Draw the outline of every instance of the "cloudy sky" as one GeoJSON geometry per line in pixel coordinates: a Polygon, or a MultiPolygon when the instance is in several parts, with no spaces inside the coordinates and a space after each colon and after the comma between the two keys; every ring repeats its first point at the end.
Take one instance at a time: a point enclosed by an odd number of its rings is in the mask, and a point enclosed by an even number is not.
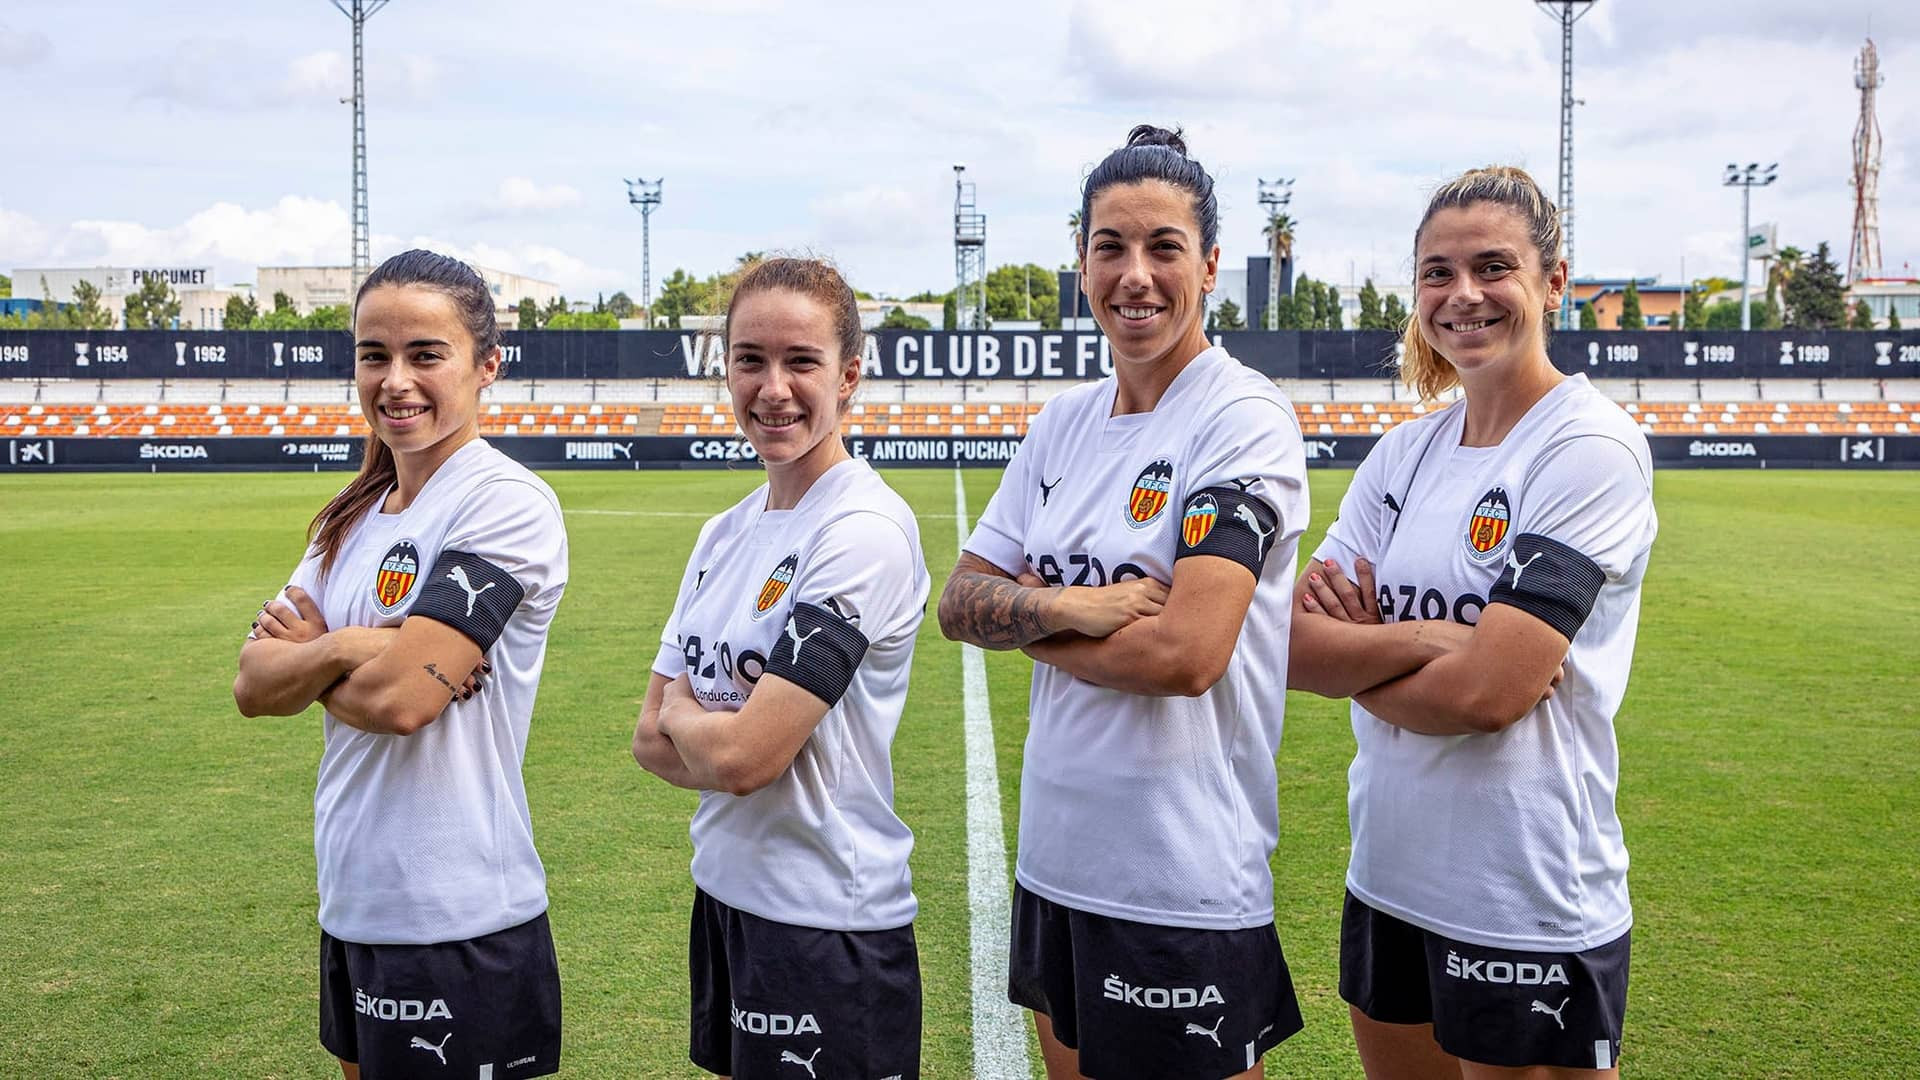
{"type": "MultiPolygon", "coordinates": [[[[621,288],[640,293],[640,218],[626,203],[622,177],[665,177],[665,204],[653,215],[653,279],[679,266],[704,275],[750,249],[812,250],[833,255],[861,288],[896,295],[952,285],[952,163],[966,162],[989,220],[989,261],[1058,264],[1071,255],[1065,224],[1085,172],[1139,120],[1179,126],[1219,183],[1225,264],[1235,267],[1261,247],[1256,178],[1293,177],[1300,269],[1322,279],[1407,281],[1411,233],[1431,186],[1471,165],[1520,163],[1551,192],[1557,181],[1559,28],[1527,0],[978,0],[970,4],[692,0],[683,2],[396,0],[368,22],[367,88],[374,258],[420,244],[559,283],[573,298],[621,288]]],[[[221,282],[251,281],[254,266],[346,262],[350,240],[351,42],[348,20],[326,0],[207,0],[186,6],[64,0],[9,0],[0,7],[0,96],[8,105],[0,183],[0,266],[213,265],[221,282]]],[[[1851,222],[1851,139],[1858,111],[1852,60],[1871,29],[1886,78],[1878,110],[1886,145],[1880,190],[1882,243],[1890,268],[1920,260],[1920,5],[1903,0],[1598,0],[1576,31],[1577,274],[1738,277],[1739,192],[1720,185],[1726,162],[1780,162],[1780,183],[1754,192],[1754,221],[1778,221],[1783,244],[1830,243],[1844,261],[1851,222]]]]}

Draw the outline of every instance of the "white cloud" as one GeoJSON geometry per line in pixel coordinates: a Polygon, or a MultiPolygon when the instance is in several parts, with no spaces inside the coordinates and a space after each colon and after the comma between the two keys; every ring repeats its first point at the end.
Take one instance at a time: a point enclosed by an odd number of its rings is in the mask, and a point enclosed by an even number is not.
{"type": "Polygon", "coordinates": [[[47,59],[52,53],[51,41],[45,34],[34,30],[19,30],[0,22],[0,68],[27,68],[47,59]]]}
{"type": "Polygon", "coordinates": [[[809,206],[822,242],[832,248],[855,246],[914,248],[940,242],[943,237],[941,210],[927,192],[911,192],[900,187],[870,186],[858,190],[828,193],[814,199],[809,206]]]}
{"type": "MultiPolygon", "coordinates": [[[[633,290],[633,282],[625,272],[595,264],[553,246],[537,243],[498,243],[482,240],[466,243],[446,240],[429,235],[417,235],[407,245],[451,255],[471,263],[556,284],[573,299],[584,299],[596,292],[610,292],[624,288],[633,290]]],[[[374,244],[377,258],[398,253],[400,244],[374,244]]]]}
{"type": "Polygon", "coordinates": [[[544,187],[528,177],[512,176],[501,180],[495,193],[483,202],[478,209],[482,215],[505,216],[538,214],[578,206],[582,201],[581,193],[574,187],[560,182],[544,187]]]}

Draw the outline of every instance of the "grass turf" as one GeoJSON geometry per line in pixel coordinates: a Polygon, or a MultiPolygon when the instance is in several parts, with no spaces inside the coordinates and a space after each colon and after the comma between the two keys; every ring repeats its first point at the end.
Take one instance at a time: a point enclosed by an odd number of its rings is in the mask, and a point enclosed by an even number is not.
{"type": "MultiPolygon", "coordinates": [[[[0,631],[0,972],[0,1073],[37,1076],[337,1076],[317,1041],[311,807],[319,717],[245,721],[227,693],[245,621],[297,560],[302,523],[341,481],[339,474],[0,476],[0,558],[9,588],[0,631]]],[[[1663,472],[1657,484],[1662,530],[1647,583],[1633,683],[1618,723],[1624,763],[1621,793],[1637,914],[1625,1066],[1640,1076],[1896,1076],[1920,1067],[1911,1034],[1920,1026],[1920,875],[1912,827],[1920,820],[1919,565],[1920,485],[1912,473],[1663,472]]],[[[565,1075],[694,1076],[685,1059],[688,795],[650,780],[625,749],[658,630],[700,521],[758,482],[746,468],[737,472],[550,474],[568,512],[574,578],[556,621],[526,768],[537,839],[548,869],[566,1010],[565,1075]]],[[[925,1076],[964,1077],[970,1070],[963,743],[958,652],[927,620],[907,715],[895,745],[899,809],[919,837],[914,859],[926,1004],[925,1076]]],[[[1335,979],[1349,737],[1343,705],[1294,695],[1280,758],[1282,839],[1274,860],[1280,927],[1309,1026],[1267,1058],[1271,1076],[1358,1075],[1335,979]]],[[[1019,657],[1000,654],[987,664],[1011,852],[1028,676],[1019,657]]],[[[951,472],[905,470],[888,477],[917,508],[936,591],[956,552],[951,472]]],[[[1347,474],[1315,471],[1312,543],[1331,517],[1347,474]]],[[[965,475],[971,510],[982,509],[998,473],[965,475]]]]}

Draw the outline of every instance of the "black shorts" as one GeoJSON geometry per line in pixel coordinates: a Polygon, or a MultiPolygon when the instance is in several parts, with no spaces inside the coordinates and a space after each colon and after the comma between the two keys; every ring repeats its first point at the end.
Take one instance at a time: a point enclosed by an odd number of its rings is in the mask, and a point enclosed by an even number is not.
{"type": "Polygon", "coordinates": [[[320,1040],[340,1060],[358,1064],[363,1080],[440,1075],[487,1080],[514,1080],[557,1072],[561,1045],[561,1007],[557,958],[545,912],[523,924],[470,940],[426,945],[369,945],[343,941],[321,931],[320,1040]]]}
{"type": "Polygon", "coordinates": [[[1348,891],[1344,904],[1341,937],[1340,996],[1378,1023],[1433,1024],[1436,1042],[1448,1053],[1468,1061],[1504,1067],[1550,1066],[1587,1069],[1612,1068],[1619,1062],[1628,981],[1630,933],[1583,952],[1557,953],[1501,949],[1462,942],[1425,930],[1370,907],[1348,891]]]}
{"type": "Polygon", "coordinates": [[[691,1018],[690,1060],[702,1069],[741,1080],[858,1077],[868,1080],[908,1080],[920,1074],[921,983],[912,925],[881,931],[831,931],[780,923],[731,908],[696,888],[690,932],[691,1018]]]}
{"type": "Polygon", "coordinates": [[[1059,1042],[1078,1051],[1080,1073],[1097,1080],[1169,1077],[1230,1077],[1253,1067],[1267,1051],[1302,1028],[1302,1019],[1276,931],[1271,925],[1239,930],[1212,930],[1162,926],[1107,917],[1064,907],[1015,885],[1008,997],[1015,1004],[1049,1017],[1059,1042]]]}

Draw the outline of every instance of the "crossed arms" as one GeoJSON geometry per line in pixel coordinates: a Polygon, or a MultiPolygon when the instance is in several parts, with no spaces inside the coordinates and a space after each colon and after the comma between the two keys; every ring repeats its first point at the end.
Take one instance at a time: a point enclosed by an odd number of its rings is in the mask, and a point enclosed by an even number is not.
{"type": "Polygon", "coordinates": [[[312,597],[296,586],[263,607],[241,651],[233,693],[240,711],[244,716],[298,715],[318,700],[332,716],[355,728],[375,734],[412,735],[437,719],[452,701],[470,699],[491,671],[478,646],[460,631],[425,616],[410,616],[398,627],[376,628],[351,626],[330,630],[312,597]]]}

